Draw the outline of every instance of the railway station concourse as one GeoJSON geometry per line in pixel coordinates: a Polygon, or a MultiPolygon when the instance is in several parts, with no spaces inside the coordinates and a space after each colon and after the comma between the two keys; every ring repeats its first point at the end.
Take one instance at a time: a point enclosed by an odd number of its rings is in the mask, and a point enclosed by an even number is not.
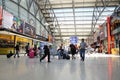
{"type": "Polygon", "coordinates": [[[120,40],[120,0],[0,0],[0,80],[120,80],[120,40]],[[41,58],[47,56],[43,59],[41,58]],[[47,50],[46,48],[47,45],[47,50]]]}

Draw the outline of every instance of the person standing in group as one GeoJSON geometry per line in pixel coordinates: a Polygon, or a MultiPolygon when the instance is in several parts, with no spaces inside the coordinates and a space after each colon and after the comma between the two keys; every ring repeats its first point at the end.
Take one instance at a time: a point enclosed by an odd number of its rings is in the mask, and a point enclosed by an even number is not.
{"type": "Polygon", "coordinates": [[[41,59],[41,48],[39,47],[38,46],[37,53],[41,59]]]}
{"type": "Polygon", "coordinates": [[[37,56],[37,49],[38,51],[37,46],[35,43],[33,50],[34,50],[34,55],[37,56]]]}
{"type": "Polygon", "coordinates": [[[28,42],[27,45],[25,47],[26,53],[25,54],[29,55],[29,51],[30,47],[28,42]]]}
{"type": "Polygon", "coordinates": [[[64,53],[64,48],[63,50],[61,45],[57,51],[58,55],[58,59],[61,59],[62,58],[64,53]]]}
{"type": "Polygon", "coordinates": [[[70,44],[70,50],[72,55],[72,59],[75,59],[76,49],[74,44],[70,44]]]}
{"type": "Polygon", "coordinates": [[[84,39],[82,39],[82,42],[80,44],[80,53],[81,61],[84,61],[85,59],[85,49],[87,46],[85,42],[84,43],[84,39]]]}
{"type": "Polygon", "coordinates": [[[18,42],[17,45],[15,47],[16,52],[14,56],[15,59],[16,56],[16,54],[19,59],[19,57],[20,45],[18,42]]]}
{"type": "Polygon", "coordinates": [[[47,45],[44,45],[44,49],[43,47],[44,51],[44,53],[43,57],[40,58],[40,63],[47,55],[48,57],[48,62],[52,62],[50,60],[50,51],[47,45]]]}

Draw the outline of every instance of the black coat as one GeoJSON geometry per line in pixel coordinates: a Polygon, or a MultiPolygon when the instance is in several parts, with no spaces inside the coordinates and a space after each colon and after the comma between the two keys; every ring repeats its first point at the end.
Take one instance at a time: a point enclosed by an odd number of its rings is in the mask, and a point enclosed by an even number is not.
{"type": "Polygon", "coordinates": [[[49,48],[46,46],[44,46],[44,53],[46,54],[50,54],[49,48]]]}

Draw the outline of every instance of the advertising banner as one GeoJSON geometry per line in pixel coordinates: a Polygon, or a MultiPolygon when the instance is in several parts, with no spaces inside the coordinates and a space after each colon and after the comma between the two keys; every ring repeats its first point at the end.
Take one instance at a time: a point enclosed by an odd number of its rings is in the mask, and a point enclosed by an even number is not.
{"type": "Polygon", "coordinates": [[[36,36],[35,32],[35,28],[27,23],[25,23],[24,35],[25,34],[26,34],[30,36],[35,37],[36,36]]]}
{"type": "Polygon", "coordinates": [[[23,21],[18,18],[14,16],[8,12],[4,10],[3,11],[3,27],[11,30],[16,32],[23,33],[24,23],[24,21],[23,21]]]}
{"type": "Polygon", "coordinates": [[[11,29],[11,27],[13,23],[13,15],[8,12],[4,10],[3,11],[3,27],[9,29],[11,29]]]}
{"type": "Polygon", "coordinates": [[[22,33],[23,33],[24,21],[20,20],[20,19],[14,16],[13,19],[13,23],[11,27],[12,30],[15,31],[22,33]]]}

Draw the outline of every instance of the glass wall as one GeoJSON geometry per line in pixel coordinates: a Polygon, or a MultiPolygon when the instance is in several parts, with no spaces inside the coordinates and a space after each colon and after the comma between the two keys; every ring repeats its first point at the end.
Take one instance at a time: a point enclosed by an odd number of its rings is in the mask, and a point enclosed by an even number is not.
{"type": "MultiPolygon", "coordinates": [[[[39,35],[46,37],[47,37],[48,33],[48,32],[50,29],[49,30],[48,26],[43,25],[47,22],[46,21],[41,11],[40,10],[39,6],[36,4],[34,0],[5,0],[4,6],[5,4],[4,10],[8,11],[10,13],[14,16],[17,17],[22,20],[34,27],[36,28],[36,34],[39,35]]],[[[0,1],[0,5],[2,5],[2,1],[0,1]]]]}
{"type": "Polygon", "coordinates": [[[36,28],[36,34],[40,34],[40,24],[38,20],[36,22],[36,26],[37,30],[36,28]]]}
{"type": "Polygon", "coordinates": [[[0,1],[0,7],[2,5],[2,1],[0,1]]]}
{"type": "Polygon", "coordinates": [[[5,2],[5,7],[7,11],[13,14],[15,14],[13,15],[17,17],[18,15],[18,6],[19,5],[15,4],[9,0],[5,2]],[[11,5],[12,5],[12,6],[11,7],[11,5]]]}
{"type": "Polygon", "coordinates": [[[26,9],[28,9],[27,5],[27,1],[25,0],[21,0],[20,3],[20,5],[26,9]]]}
{"type": "Polygon", "coordinates": [[[19,9],[20,11],[19,10],[20,14],[20,18],[26,22],[29,23],[28,16],[28,12],[24,9],[20,7],[19,9]]]}

